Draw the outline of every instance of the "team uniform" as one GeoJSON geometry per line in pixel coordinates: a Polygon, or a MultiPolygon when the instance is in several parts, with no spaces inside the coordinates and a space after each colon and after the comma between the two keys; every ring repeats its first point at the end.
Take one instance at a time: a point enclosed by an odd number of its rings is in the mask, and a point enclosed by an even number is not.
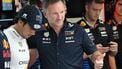
{"type": "Polygon", "coordinates": [[[29,51],[28,46],[26,42],[26,39],[25,39],[19,35],[19,34],[12,26],[9,28],[4,30],[4,32],[8,39],[9,44],[10,44],[11,57],[10,68],[13,69],[27,69],[27,68],[29,61],[30,56],[29,55],[29,51]]]}
{"type": "Polygon", "coordinates": [[[122,59],[122,24],[118,24],[113,17],[109,22],[110,26],[111,26],[113,31],[113,35],[114,41],[118,43],[118,52],[116,56],[116,61],[117,69],[122,69],[122,61],[121,63],[122,59]]]}
{"type": "Polygon", "coordinates": [[[46,24],[46,30],[41,31],[37,32],[37,35],[32,37],[29,39],[28,40],[28,41],[30,48],[36,48],[38,50],[39,54],[39,58],[41,61],[42,65],[42,69],[83,69],[82,66],[83,52],[86,52],[87,54],[91,54],[96,51],[96,48],[93,42],[91,41],[86,33],[83,28],[76,24],[72,24],[68,22],[66,22],[65,21],[64,26],[61,30],[58,37],[57,35],[53,28],[50,27],[49,24],[46,24]]]}
{"type": "MultiPolygon", "coordinates": [[[[85,17],[82,17],[80,21],[78,21],[78,24],[83,27],[84,27],[84,28],[87,33],[89,37],[95,44],[99,44],[100,43],[104,46],[106,46],[111,40],[112,42],[112,31],[111,27],[107,24],[98,19],[96,22],[95,27],[96,28],[93,28],[91,27],[89,22],[87,21],[85,17]]],[[[108,59],[108,55],[107,53],[104,59],[104,64],[103,69],[110,69],[109,66],[108,59]]],[[[93,65],[89,66],[89,62],[87,61],[90,59],[84,59],[85,65],[84,63],[84,68],[88,67],[86,68],[89,69],[93,68],[93,65]]]]}
{"type": "Polygon", "coordinates": [[[2,31],[0,31],[0,68],[3,69],[10,69],[10,47],[8,41],[6,37],[2,31]]]}

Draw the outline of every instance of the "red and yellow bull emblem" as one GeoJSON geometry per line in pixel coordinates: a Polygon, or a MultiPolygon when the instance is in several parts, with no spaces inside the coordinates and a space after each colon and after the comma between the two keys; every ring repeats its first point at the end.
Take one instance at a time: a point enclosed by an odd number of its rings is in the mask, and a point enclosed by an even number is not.
{"type": "Polygon", "coordinates": [[[86,23],[83,21],[81,21],[80,24],[80,26],[86,26],[86,23]]]}
{"type": "Polygon", "coordinates": [[[3,39],[3,43],[2,41],[3,45],[3,48],[7,49],[10,48],[8,43],[7,40],[3,39]]]}

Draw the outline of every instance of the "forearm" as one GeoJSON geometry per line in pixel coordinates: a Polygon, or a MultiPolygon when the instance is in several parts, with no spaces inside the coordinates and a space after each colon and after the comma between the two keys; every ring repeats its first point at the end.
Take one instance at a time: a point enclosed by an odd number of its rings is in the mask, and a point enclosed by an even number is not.
{"type": "Polygon", "coordinates": [[[38,54],[37,49],[30,49],[30,60],[28,66],[29,69],[35,62],[38,56],[38,54]]]}
{"type": "Polygon", "coordinates": [[[110,69],[118,69],[116,68],[116,64],[115,57],[114,56],[110,56],[109,54],[108,58],[109,56],[109,63],[110,69]]]}
{"type": "Polygon", "coordinates": [[[84,59],[90,58],[84,51],[83,58],[84,59]]]}
{"type": "Polygon", "coordinates": [[[94,62],[101,53],[99,51],[95,51],[93,54],[89,55],[88,55],[92,62],[94,63],[94,62]]]}

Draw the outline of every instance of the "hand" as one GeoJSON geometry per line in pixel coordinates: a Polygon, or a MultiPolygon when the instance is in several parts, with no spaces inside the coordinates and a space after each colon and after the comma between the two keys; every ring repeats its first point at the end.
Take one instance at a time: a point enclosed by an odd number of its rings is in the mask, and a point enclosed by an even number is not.
{"type": "Polygon", "coordinates": [[[110,56],[115,56],[118,52],[118,43],[114,42],[110,42],[110,46],[109,51],[110,56]]]}
{"type": "Polygon", "coordinates": [[[109,47],[103,47],[103,45],[101,44],[96,44],[96,46],[97,50],[101,52],[102,54],[108,52],[109,51],[109,47]]]}
{"type": "Polygon", "coordinates": [[[97,57],[94,63],[94,69],[102,69],[103,67],[103,58],[104,60],[105,53],[103,54],[102,55],[97,57]]]}

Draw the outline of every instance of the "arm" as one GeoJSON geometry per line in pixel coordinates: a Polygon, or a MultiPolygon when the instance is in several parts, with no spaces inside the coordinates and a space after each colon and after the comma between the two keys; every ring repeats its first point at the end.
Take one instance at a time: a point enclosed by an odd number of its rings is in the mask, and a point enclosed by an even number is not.
{"type": "Polygon", "coordinates": [[[83,55],[83,59],[85,59],[89,58],[89,57],[84,51],[83,55]]]}
{"type": "Polygon", "coordinates": [[[110,69],[117,69],[116,65],[115,58],[114,56],[110,56],[109,54],[108,59],[109,57],[109,63],[110,69]]]}
{"type": "Polygon", "coordinates": [[[38,52],[37,49],[30,49],[30,59],[28,67],[29,68],[34,64],[38,56],[38,52]]]}

